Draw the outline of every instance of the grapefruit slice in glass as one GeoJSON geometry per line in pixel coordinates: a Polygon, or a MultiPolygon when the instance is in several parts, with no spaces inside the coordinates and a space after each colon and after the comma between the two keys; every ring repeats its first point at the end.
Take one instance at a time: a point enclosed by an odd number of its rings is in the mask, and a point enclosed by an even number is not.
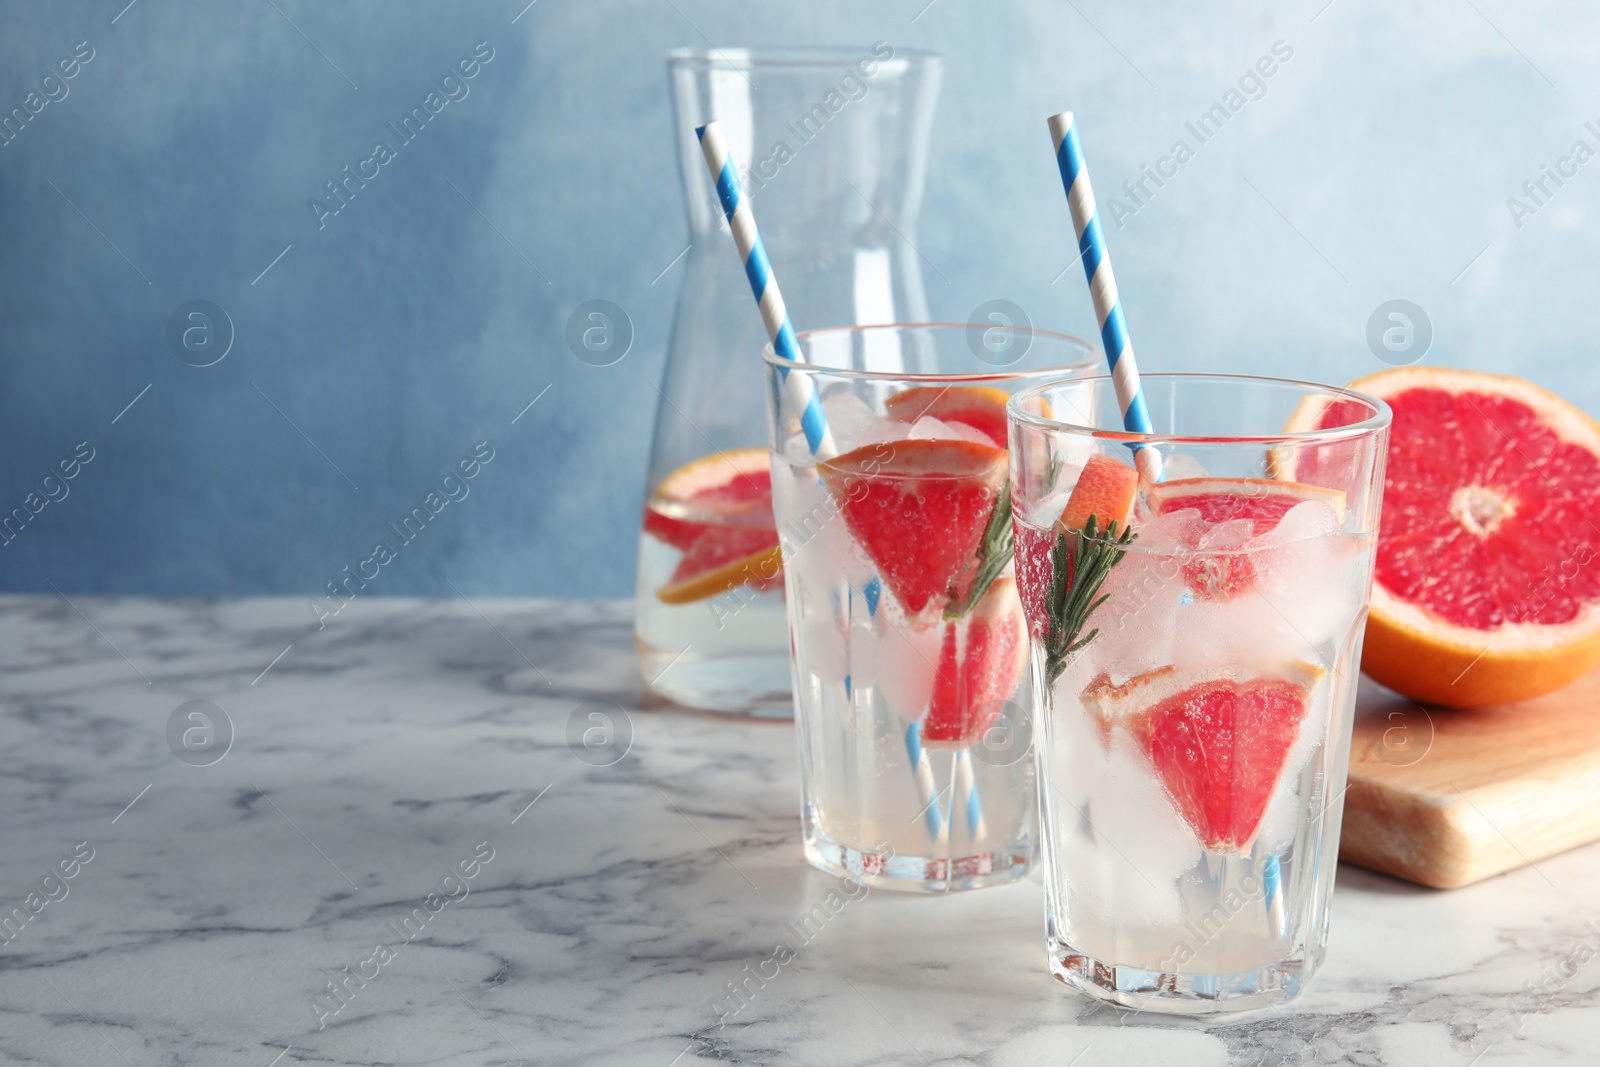
{"type": "Polygon", "coordinates": [[[1020,681],[1027,665],[1028,647],[1021,606],[1013,578],[998,578],[965,619],[946,624],[928,710],[922,729],[923,744],[934,747],[965,747],[971,745],[993,724],[1020,681]]]}
{"type": "Polygon", "coordinates": [[[684,553],[670,578],[656,593],[661,602],[677,605],[696,602],[748,583],[760,592],[781,582],[781,555],[773,516],[770,464],[766,449],[748,448],[713,454],[684,465],[664,479],[644,511],[642,531],[684,553]]]}
{"type": "MultiPolygon", "coordinates": [[[[1472,707],[1520,701],[1563,687],[1600,663],[1600,425],[1576,408],[1529,382],[1506,376],[1443,368],[1405,367],[1352,382],[1352,389],[1385,399],[1393,410],[1374,584],[1361,667],[1374,679],[1415,699],[1449,706],[1472,707]]],[[[1336,426],[1351,420],[1334,405],[1297,412],[1290,431],[1336,426]]]]}
{"type": "Polygon", "coordinates": [[[760,591],[774,586],[781,572],[782,561],[777,531],[772,528],[730,526],[714,527],[708,528],[685,552],[667,583],[656,592],[662,603],[674,605],[694,603],[747,584],[760,591]]]}
{"type": "Polygon", "coordinates": [[[696,459],[671,473],[660,483],[652,500],[646,506],[643,522],[643,531],[680,550],[686,550],[711,525],[773,525],[770,459],[765,448],[746,448],[722,452],[696,459]]]}
{"type": "Polygon", "coordinates": [[[843,515],[848,530],[877,569],[887,589],[907,616],[921,621],[931,605],[942,610],[951,590],[964,586],[976,564],[979,543],[1007,476],[1007,455],[1002,449],[963,440],[914,438],[864,446],[817,464],[821,480],[843,515]]]}
{"type": "Polygon", "coordinates": [[[1098,719],[1105,737],[1113,727],[1128,730],[1146,756],[1186,822],[1206,848],[1217,853],[1248,853],[1301,728],[1314,692],[1327,671],[1310,663],[1296,662],[1266,673],[1246,674],[1235,668],[1180,669],[1171,665],[1141,674],[1116,687],[1102,674],[1080,695],[1085,708],[1098,719]]]}

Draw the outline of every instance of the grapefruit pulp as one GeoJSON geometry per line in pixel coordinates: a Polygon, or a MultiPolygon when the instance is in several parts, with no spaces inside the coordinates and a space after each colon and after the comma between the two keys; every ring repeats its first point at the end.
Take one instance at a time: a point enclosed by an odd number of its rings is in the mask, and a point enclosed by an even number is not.
{"type": "Polygon", "coordinates": [[[1141,674],[1116,687],[1103,673],[1080,695],[1085,708],[1099,720],[1105,738],[1114,727],[1127,730],[1147,757],[1185,822],[1209,851],[1243,854],[1249,851],[1300,730],[1314,692],[1326,671],[1308,663],[1290,663],[1277,671],[1238,678],[1235,668],[1180,669],[1171,665],[1141,674]]]}
{"type": "Polygon", "coordinates": [[[644,510],[643,531],[684,553],[670,578],[656,593],[661,602],[677,605],[697,602],[745,584],[762,591],[781,582],[781,555],[773,518],[770,464],[766,449],[749,448],[714,454],[688,463],[665,478],[644,510]]]}
{"type": "Polygon", "coordinates": [[[931,605],[942,610],[950,593],[965,586],[976,567],[978,546],[1007,476],[1007,457],[1003,449],[956,439],[907,439],[864,446],[818,464],[818,475],[842,514],[849,532],[878,570],[889,593],[909,618],[923,619],[931,605]]]}
{"type": "MultiPolygon", "coordinates": [[[[1600,426],[1561,398],[1518,378],[1442,368],[1405,367],[1357,380],[1349,388],[1385,399],[1393,410],[1375,574],[1362,666],[1374,679],[1415,699],[1449,706],[1472,707],[1520,701],[1563,687],[1600,663],[1600,426]]],[[[1336,426],[1349,420],[1334,406],[1297,412],[1291,431],[1336,426]]]]}

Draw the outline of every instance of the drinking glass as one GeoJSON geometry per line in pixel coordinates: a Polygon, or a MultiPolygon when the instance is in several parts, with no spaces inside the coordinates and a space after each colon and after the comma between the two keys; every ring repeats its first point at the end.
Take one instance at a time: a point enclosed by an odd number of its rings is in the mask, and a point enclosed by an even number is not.
{"type": "Polygon", "coordinates": [[[767,337],[695,135],[696,125],[718,119],[746,194],[759,216],[765,244],[794,322],[842,325],[926,318],[926,301],[914,242],[943,60],[937,55],[882,43],[849,48],[689,49],[669,56],[674,130],[686,201],[689,243],[675,277],[682,279],[653,436],[637,568],[635,637],[642,677],[656,693],[683,704],[718,711],[786,718],[792,714],[781,566],[771,512],[759,352],[767,337]]]}
{"type": "Polygon", "coordinates": [[[1034,779],[1028,739],[1026,635],[1012,569],[1004,406],[1013,391],[1051,378],[1092,372],[1097,353],[1075,337],[992,322],[979,325],[916,324],[819,330],[798,335],[803,364],[766,352],[774,510],[782,547],[793,660],[805,857],[816,867],[875,886],[928,893],[1011,882],[1027,873],[1034,853],[1034,779]],[[806,394],[818,395],[832,443],[814,456],[801,427],[806,394]],[[805,376],[810,390],[795,389],[794,375],[805,376]]]}
{"type": "Polygon", "coordinates": [[[1009,404],[1018,579],[1033,641],[1034,715],[1046,890],[1048,968],[1067,985],[1121,1005],[1182,1014],[1242,1010],[1295,996],[1324,957],[1361,649],[1379,517],[1390,410],[1381,400],[1335,388],[1286,380],[1218,375],[1154,374],[1142,378],[1154,434],[1126,433],[1111,378],[1044,385],[1019,394],[1009,404]],[[1133,457],[1151,448],[1160,459],[1141,480],[1133,457]]]}

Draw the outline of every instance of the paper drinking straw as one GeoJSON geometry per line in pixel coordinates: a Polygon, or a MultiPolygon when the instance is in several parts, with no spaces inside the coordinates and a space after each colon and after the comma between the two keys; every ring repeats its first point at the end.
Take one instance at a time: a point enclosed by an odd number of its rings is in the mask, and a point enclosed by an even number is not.
{"type": "MultiPolygon", "coordinates": [[[[1100,328],[1104,348],[1126,430],[1147,435],[1153,432],[1118,292],[1073,114],[1065,111],[1047,120],[1055,146],[1057,161],[1078,238],[1080,252],[1100,328]]],[[[1160,456],[1153,448],[1138,448],[1134,457],[1143,477],[1148,481],[1160,481],[1160,456]]]]}
{"type": "MultiPolygon", "coordinates": [[[[697,137],[738,250],[745,265],[746,274],[775,352],[793,363],[804,363],[788,313],[748,202],[743,197],[742,186],[719,124],[714,120],[696,128],[697,137]]],[[[836,456],[837,449],[827,425],[822,405],[808,374],[790,374],[791,368],[779,367],[785,390],[794,409],[802,412],[801,425],[813,457],[820,460],[836,456]]],[[[929,835],[937,841],[944,832],[928,756],[921,750],[920,733],[914,723],[906,737],[908,754],[928,816],[929,835]]],[[[879,593],[878,578],[874,575],[863,592],[874,615],[879,593]]]]}
{"type": "Polygon", "coordinates": [[[924,815],[930,836],[936,841],[942,838],[945,823],[938,801],[938,795],[930,762],[921,742],[920,723],[914,722],[907,727],[905,742],[908,755],[924,805],[924,815]]]}
{"type": "MultiPolygon", "coordinates": [[[[744,262],[746,274],[775,352],[791,362],[803,362],[789,316],[751,210],[742,193],[742,187],[719,124],[714,120],[695,129],[739,253],[744,262]]],[[[808,374],[793,374],[784,366],[779,371],[794,409],[802,412],[801,423],[812,455],[821,460],[837,454],[820,401],[808,374]]]]}
{"type": "MultiPolygon", "coordinates": [[[[956,752],[956,776],[960,791],[966,795],[966,817],[969,831],[975,840],[982,836],[985,828],[982,811],[975,780],[972,755],[970,749],[963,749],[956,752]]],[[[954,822],[953,809],[950,822],[954,822]]]]}

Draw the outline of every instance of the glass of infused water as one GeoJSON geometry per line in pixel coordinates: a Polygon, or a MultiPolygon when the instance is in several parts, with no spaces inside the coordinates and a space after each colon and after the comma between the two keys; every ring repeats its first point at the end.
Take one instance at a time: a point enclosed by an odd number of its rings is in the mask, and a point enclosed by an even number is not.
{"type": "Polygon", "coordinates": [[[1293,997],[1324,958],[1360,656],[1379,520],[1389,409],[1380,399],[1303,382],[1222,375],[1143,375],[1153,434],[1127,433],[1110,377],[1052,383],[1020,393],[1009,404],[1017,582],[1032,638],[1033,700],[1046,890],[1048,966],[1068,986],[1124,1006],[1181,1013],[1242,1010],[1293,997]]]}
{"type": "Polygon", "coordinates": [[[818,330],[798,335],[803,363],[766,351],[773,501],[786,588],[801,769],[804,850],[814,867],[877,887],[934,893],[1003,883],[1025,875],[1034,856],[1035,789],[1029,742],[1026,630],[1012,560],[1011,500],[1005,407],[1013,393],[1044,381],[1093,371],[1097,353],[1079,339],[993,320],[980,325],[907,324],[818,330]]]}

